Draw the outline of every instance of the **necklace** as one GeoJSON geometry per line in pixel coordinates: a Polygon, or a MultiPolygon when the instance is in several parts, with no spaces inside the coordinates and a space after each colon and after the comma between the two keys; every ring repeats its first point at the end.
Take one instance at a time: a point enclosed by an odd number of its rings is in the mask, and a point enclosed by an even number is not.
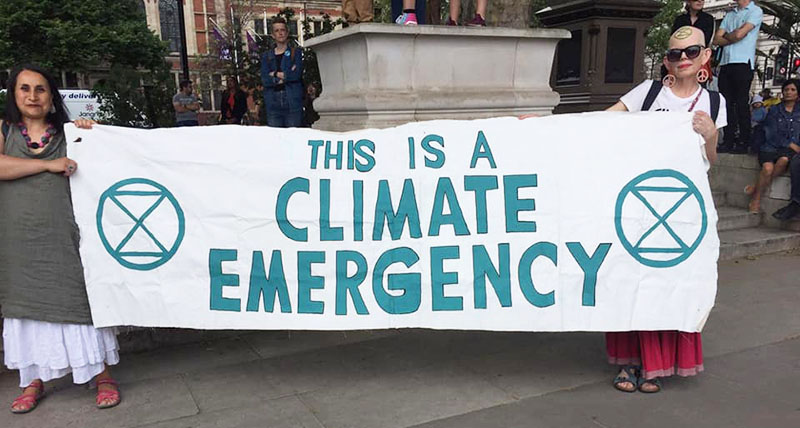
{"type": "Polygon", "coordinates": [[[697,95],[693,101],[688,111],[688,112],[692,112],[693,109],[696,105],[699,100],[700,96],[702,95],[703,91],[702,86],[701,88],[697,95]]]}
{"type": "Polygon", "coordinates": [[[32,141],[29,135],[28,130],[24,123],[20,122],[18,125],[25,141],[27,146],[32,149],[37,149],[45,147],[49,143],[52,136],[56,131],[52,125],[48,125],[48,126],[45,132],[42,136],[40,142],[32,142],[32,141]]]}

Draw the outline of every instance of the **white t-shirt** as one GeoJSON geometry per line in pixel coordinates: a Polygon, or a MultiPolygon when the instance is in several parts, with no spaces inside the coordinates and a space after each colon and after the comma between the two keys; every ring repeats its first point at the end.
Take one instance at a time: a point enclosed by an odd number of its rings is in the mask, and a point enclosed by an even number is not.
{"type": "MultiPolygon", "coordinates": [[[[663,87],[648,111],[681,111],[688,112],[699,91],[703,91],[697,103],[691,111],[703,111],[711,115],[710,98],[708,91],[701,87],[687,98],[680,98],[675,95],[670,88],[663,87]]],[[[640,111],[643,103],[652,85],[653,80],[646,80],[621,97],[622,102],[630,112],[635,112],[640,111]]],[[[727,125],[726,104],[725,99],[720,93],[720,104],[717,118],[715,122],[717,130],[727,125]]]]}
{"type": "MultiPolygon", "coordinates": [[[[703,111],[711,115],[710,98],[708,91],[701,87],[687,98],[681,98],[675,95],[670,88],[662,87],[662,88],[648,111],[663,111],[688,112],[699,92],[703,92],[691,112],[703,111]]],[[[635,112],[640,111],[643,103],[652,85],[653,80],[646,80],[626,94],[622,96],[620,100],[630,112],[635,112]]],[[[720,104],[717,117],[715,123],[717,129],[723,128],[727,125],[726,102],[724,97],[720,93],[720,104]]],[[[708,161],[704,147],[705,143],[704,139],[700,137],[701,153],[708,168],[708,161]]]]}

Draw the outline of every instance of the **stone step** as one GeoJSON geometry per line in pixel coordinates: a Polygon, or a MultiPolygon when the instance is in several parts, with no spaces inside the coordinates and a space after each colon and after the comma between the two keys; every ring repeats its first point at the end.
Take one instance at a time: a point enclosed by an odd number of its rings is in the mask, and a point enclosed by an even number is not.
{"type": "Polygon", "coordinates": [[[737,229],[751,228],[759,226],[762,221],[762,214],[756,214],[750,213],[744,208],[722,206],[717,208],[719,220],[717,224],[717,231],[725,231],[737,229]]]}
{"type": "Polygon", "coordinates": [[[727,205],[727,193],[723,191],[712,191],[712,198],[714,202],[716,207],[722,207],[727,205]]]}
{"type": "Polygon", "coordinates": [[[800,233],[790,231],[771,229],[760,227],[747,228],[723,231],[719,233],[720,243],[720,260],[729,260],[737,258],[773,253],[798,248],[800,248],[800,233]]]}

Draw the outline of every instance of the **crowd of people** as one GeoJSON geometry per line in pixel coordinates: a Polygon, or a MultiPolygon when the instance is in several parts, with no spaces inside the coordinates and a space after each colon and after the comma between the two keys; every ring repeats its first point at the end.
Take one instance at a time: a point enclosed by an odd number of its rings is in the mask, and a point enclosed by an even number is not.
{"type": "MultiPolygon", "coordinates": [[[[0,242],[0,299],[6,367],[19,371],[22,394],[10,405],[13,413],[25,413],[34,409],[44,394],[44,382],[70,374],[78,385],[94,380],[97,386],[95,401],[98,408],[114,407],[122,399],[108,367],[120,362],[115,330],[93,328],[79,252],[79,232],[73,215],[68,178],[77,172],[78,164],[67,157],[63,126],[69,120],[55,80],[49,72],[35,65],[23,65],[12,71],[0,138],[0,227],[5,232],[0,242]]],[[[708,165],[716,161],[718,150],[752,144],[751,135],[764,135],[756,147],[762,170],[757,182],[747,190],[752,194],[751,210],[756,210],[772,178],[789,168],[792,172],[792,202],[774,215],[785,220],[800,213],[800,145],[800,109],[796,109],[800,82],[788,79],[782,88],[782,99],[776,102],[765,93],[753,99],[752,110],[747,96],[752,75],[754,36],[760,26],[761,10],[749,0],[737,0],[738,7],[727,15],[713,37],[714,43],[723,47],[719,84],[722,94],[706,89],[710,74],[712,32],[702,11],[703,0],[688,0],[686,14],[678,18],[663,60],[665,79],[643,82],[622,97],[609,111],[692,111],[692,127],[701,137],[703,161],[708,165]]],[[[623,392],[660,392],[662,377],[696,375],[704,369],[701,333],[670,331],[636,331],[606,333],[608,361],[621,367],[612,385],[623,392]]],[[[317,120],[312,103],[319,91],[314,85],[302,86],[302,51],[288,45],[288,29],[285,21],[274,20],[271,28],[277,45],[262,56],[261,79],[267,125],[274,127],[297,127],[317,120]]],[[[257,88],[242,89],[235,79],[229,78],[221,98],[220,123],[241,125],[255,109],[252,95],[257,88]]],[[[173,100],[178,126],[196,126],[201,103],[194,94],[191,82],[183,81],[173,100]]],[[[75,126],[91,129],[93,122],[79,119],[75,126]]]]}
{"type": "MultiPolygon", "coordinates": [[[[717,147],[718,153],[749,154],[757,155],[761,171],[755,183],[746,187],[745,192],[750,195],[749,212],[760,213],[762,196],[767,193],[774,178],[789,170],[792,178],[792,193],[790,203],[772,214],[775,218],[782,221],[788,220],[800,214],[800,123],[800,109],[795,110],[799,80],[787,79],[782,85],[780,98],[772,98],[769,88],[751,97],[751,87],[754,73],[757,41],[763,17],[763,10],[751,0],[736,0],[736,7],[725,15],[718,29],[714,33],[714,18],[703,10],[704,0],[686,0],[686,12],[675,19],[673,30],[687,25],[702,30],[706,47],[711,43],[717,46],[719,54],[719,68],[716,84],[724,98],[728,123],[722,133],[722,140],[717,147]]],[[[700,73],[707,75],[707,83],[714,79],[710,60],[700,73]]]]}

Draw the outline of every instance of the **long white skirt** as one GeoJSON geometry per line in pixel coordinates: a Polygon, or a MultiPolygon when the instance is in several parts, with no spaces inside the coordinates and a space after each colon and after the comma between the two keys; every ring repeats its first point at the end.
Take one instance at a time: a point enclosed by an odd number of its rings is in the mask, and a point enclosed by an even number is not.
{"type": "Polygon", "coordinates": [[[88,382],[104,370],[104,364],[114,365],[119,362],[118,345],[115,328],[96,329],[91,325],[54,323],[24,319],[4,319],[3,330],[3,338],[5,357],[5,365],[10,369],[20,371],[20,387],[27,387],[35,379],[47,381],[65,376],[72,372],[74,384],[83,384],[88,382]]]}

